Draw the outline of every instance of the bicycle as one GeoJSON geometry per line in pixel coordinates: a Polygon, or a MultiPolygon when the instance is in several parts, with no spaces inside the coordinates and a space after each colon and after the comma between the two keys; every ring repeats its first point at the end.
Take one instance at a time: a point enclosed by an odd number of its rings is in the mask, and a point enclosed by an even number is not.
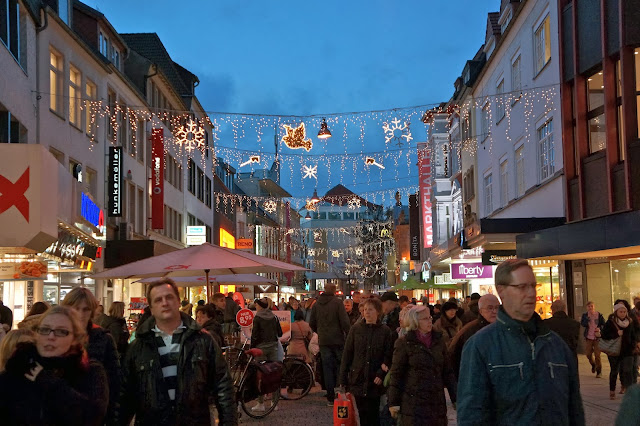
{"type": "MultiPolygon", "coordinates": [[[[248,339],[242,346],[237,353],[236,361],[232,367],[231,372],[236,398],[240,407],[250,418],[262,419],[276,409],[280,397],[280,393],[279,389],[271,393],[269,397],[265,397],[269,393],[263,393],[258,389],[257,380],[257,369],[254,359],[262,356],[262,350],[256,348],[245,350],[248,339]]],[[[229,361],[235,348],[231,347],[225,347],[227,354],[227,358],[229,361]]]]}
{"type": "Polygon", "coordinates": [[[308,394],[315,384],[315,375],[312,368],[304,359],[304,355],[287,355],[283,362],[282,387],[286,387],[286,394],[281,395],[282,398],[288,400],[299,400],[308,394]]]}

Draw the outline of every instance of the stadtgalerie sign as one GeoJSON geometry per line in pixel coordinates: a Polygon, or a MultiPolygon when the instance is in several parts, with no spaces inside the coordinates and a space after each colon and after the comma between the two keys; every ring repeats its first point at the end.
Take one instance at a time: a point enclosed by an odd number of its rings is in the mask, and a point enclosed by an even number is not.
{"type": "Polygon", "coordinates": [[[462,280],[477,278],[493,278],[493,266],[484,265],[480,262],[476,263],[458,263],[450,265],[451,269],[451,279],[462,280]]]}

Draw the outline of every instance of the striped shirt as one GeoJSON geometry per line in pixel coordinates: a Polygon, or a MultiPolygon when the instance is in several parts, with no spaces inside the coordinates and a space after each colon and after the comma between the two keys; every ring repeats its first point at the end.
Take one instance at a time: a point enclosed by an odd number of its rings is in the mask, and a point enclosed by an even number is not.
{"type": "Polygon", "coordinates": [[[155,326],[153,330],[155,334],[155,339],[158,349],[163,376],[168,389],[168,393],[171,401],[174,401],[177,387],[177,368],[180,348],[186,327],[182,322],[179,327],[171,334],[166,333],[155,326]]]}

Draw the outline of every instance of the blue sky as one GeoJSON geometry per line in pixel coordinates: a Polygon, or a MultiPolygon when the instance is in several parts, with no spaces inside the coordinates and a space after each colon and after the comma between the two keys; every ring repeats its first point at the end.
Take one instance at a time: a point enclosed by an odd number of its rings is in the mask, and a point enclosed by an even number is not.
{"type": "MultiPolygon", "coordinates": [[[[174,60],[197,75],[201,82],[195,92],[206,111],[289,116],[333,115],[332,129],[339,129],[330,140],[335,152],[380,152],[389,148],[380,125],[394,117],[393,109],[448,101],[453,92],[453,83],[467,60],[472,58],[484,40],[488,12],[499,10],[500,0],[459,0],[454,2],[430,0],[351,0],[314,2],[287,0],[250,1],[210,0],[155,1],[89,0],[87,4],[101,11],[118,32],[157,32],[174,60]],[[354,120],[368,120],[366,138],[352,129],[354,120]],[[355,116],[341,113],[386,110],[378,115],[355,116]]],[[[375,190],[387,182],[390,186],[417,185],[417,169],[407,174],[413,160],[399,163],[391,153],[384,158],[394,163],[385,169],[363,171],[339,158],[340,167],[319,175],[319,182],[305,184],[298,172],[300,165],[320,163],[319,170],[327,159],[318,145],[307,159],[299,150],[290,153],[298,160],[282,168],[290,171],[289,181],[305,193],[315,186],[322,192],[341,182],[356,192],[375,190]]],[[[426,133],[423,125],[416,120],[423,108],[399,117],[411,117],[414,142],[424,140],[426,133]]],[[[251,149],[240,141],[221,135],[218,143],[220,147],[251,149]]],[[[273,130],[259,147],[266,150],[273,145],[273,130]]]]}

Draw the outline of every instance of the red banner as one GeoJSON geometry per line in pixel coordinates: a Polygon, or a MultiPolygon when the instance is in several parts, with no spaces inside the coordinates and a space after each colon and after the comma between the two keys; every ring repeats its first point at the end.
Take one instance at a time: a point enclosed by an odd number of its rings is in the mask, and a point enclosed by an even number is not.
{"type": "Polygon", "coordinates": [[[421,208],[423,229],[423,248],[431,248],[433,244],[433,226],[432,222],[431,185],[432,180],[431,175],[430,153],[426,144],[422,143],[418,145],[418,150],[420,189],[421,208]]]}
{"type": "Polygon", "coordinates": [[[152,196],[151,225],[152,229],[164,229],[164,152],[163,129],[152,129],[152,196]]]}

